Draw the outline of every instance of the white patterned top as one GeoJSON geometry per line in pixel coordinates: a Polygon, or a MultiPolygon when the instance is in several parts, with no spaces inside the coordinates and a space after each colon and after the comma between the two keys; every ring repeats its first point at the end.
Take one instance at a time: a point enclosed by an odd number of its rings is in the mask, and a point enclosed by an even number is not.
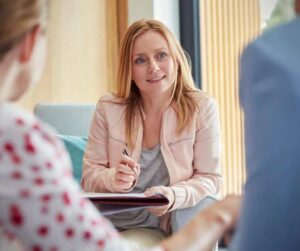
{"type": "Polygon", "coordinates": [[[0,228],[6,240],[19,242],[23,249],[33,251],[43,251],[102,250],[133,250],[129,243],[122,239],[109,221],[102,217],[95,207],[88,201],[79,197],[80,188],[72,176],[72,171],[70,161],[63,144],[54,135],[54,131],[39,121],[30,114],[18,109],[10,104],[1,104],[0,109],[0,228]]]}

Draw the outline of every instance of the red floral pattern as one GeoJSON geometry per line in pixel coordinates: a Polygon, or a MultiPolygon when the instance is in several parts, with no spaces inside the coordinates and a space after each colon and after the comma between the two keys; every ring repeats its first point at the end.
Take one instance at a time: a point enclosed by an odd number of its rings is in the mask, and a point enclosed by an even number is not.
{"type": "Polygon", "coordinates": [[[15,236],[22,244],[25,250],[40,251],[49,250],[53,251],[84,250],[131,250],[130,246],[123,240],[108,221],[102,217],[91,203],[79,197],[80,188],[72,177],[72,171],[69,158],[62,143],[56,139],[52,130],[35,119],[31,115],[17,109],[11,105],[0,105],[0,220],[0,227],[8,240],[13,240],[15,236]]]}

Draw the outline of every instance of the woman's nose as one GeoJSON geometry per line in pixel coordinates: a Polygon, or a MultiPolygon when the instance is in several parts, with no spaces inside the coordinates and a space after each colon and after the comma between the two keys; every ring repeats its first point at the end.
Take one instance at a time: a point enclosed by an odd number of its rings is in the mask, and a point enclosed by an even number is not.
{"type": "Polygon", "coordinates": [[[150,73],[155,72],[158,70],[159,70],[159,66],[157,62],[155,60],[151,60],[149,61],[149,65],[148,69],[150,73]]]}

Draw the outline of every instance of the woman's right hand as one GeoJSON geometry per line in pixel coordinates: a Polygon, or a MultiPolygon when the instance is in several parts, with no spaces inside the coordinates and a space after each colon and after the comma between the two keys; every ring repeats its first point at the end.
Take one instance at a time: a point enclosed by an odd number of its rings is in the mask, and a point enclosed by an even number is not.
{"type": "Polygon", "coordinates": [[[129,189],[133,187],[136,182],[140,172],[140,165],[128,156],[124,155],[123,155],[121,160],[119,164],[116,168],[115,177],[115,190],[118,192],[124,192],[129,189]]]}

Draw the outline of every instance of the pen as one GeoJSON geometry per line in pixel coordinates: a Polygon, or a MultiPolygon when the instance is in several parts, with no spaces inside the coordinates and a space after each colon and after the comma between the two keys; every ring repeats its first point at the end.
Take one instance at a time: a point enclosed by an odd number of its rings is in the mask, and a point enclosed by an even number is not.
{"type": "Polygon", "coordinates": [[[129,156],[128,152],[127,151],[125,147],[122,152],[124,155],[129,156]]]}
{"type": "MultiPolygon", "coordinates": [[[[129,155],[125,147],[122,152],[124,155],[129,157],[129,155]]],[[[132,168],[133,171],[136,177],[137,173],[137,172],[135,168],[132,168]]]]}

